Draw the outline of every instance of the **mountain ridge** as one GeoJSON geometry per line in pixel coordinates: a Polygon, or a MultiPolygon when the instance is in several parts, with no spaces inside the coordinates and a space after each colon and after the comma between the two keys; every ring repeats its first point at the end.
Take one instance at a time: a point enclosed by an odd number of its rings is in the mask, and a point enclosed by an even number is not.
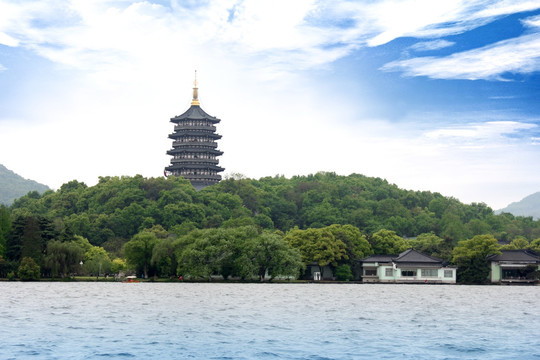
{"type": "Polygon", "coordinates": [[[32,191],[36,191],[42,193],[51,189],[47,186],[36,181],[24,178],[11,170],[7,169],[4,165],[0,164],[0,203],[8,206],[12,204],[14,200],[32,191]]]}
{"type": "Polygon", "coordinates": [[[513,214],[515,216],[531,216],[535,219],[540,219],[540,191],[529,195],[519,201],[510,204],[504,208],[499,210],[494,211],[497,215],[504,212],[513,214]]]}

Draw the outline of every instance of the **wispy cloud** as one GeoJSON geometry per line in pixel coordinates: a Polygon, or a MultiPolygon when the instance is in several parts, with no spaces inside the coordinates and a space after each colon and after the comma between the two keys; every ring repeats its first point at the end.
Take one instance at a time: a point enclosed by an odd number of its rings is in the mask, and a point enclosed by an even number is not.
{"type": "Polygon", "coordinates": [[[532,28],[540,28],[540,15],[536,16],[532,16],[522,20],[522,22],[524,25],[524,26],[532,28]]]}
{"type": "Polygon", "coordinates": [[[436,50],[452,46],[456,43],[450,41],[444,40],[433,40],[435,41],[420,42],[415,44],[410,47],[411,50],[418,51],[429,51],[436,50]]]}
{"type": "Polygon", "coordinates": [[[385,71],[402,71],[407,76],[424,76],[436,79],[459,79],[476,80],[480,79],[491,80],[505,80],[504,73],[528,73],[540,71],[540,33],[534,33],[515,38],[502,41],[481,48],[453,54],[445,57],[421,57],[387,63],[381,69],[385,71]]]}
{"type": "Polygon", "coordinates": [[[538,125],[530,122],[508,121],[489,121],[481,123],[472,123],[461,125],[451,126],[429,131],[424,134],[427,138],[433,139],[445,143],[450,143],[455,146],[459,146],[471,148],[496,147],[505,146],[510,143],[521,142],[523,138],[532,139],[530,131],[538,129],[538,125]]]}
{"type": "MultiPolygon", "coordinates": [[[[485,24],[503,15],[540,8],[540,4],[526,0],[506,1],[455,1],[435,2],[431,0],[422,0],[363,2],[335,1],[330,4],[313,0],[300,0],[292,2],[283,0],[251,1],[231,0],[198,4],[193,3],[167,2],[67,1],[12,2],[0,0],[0,42],[10,46],[24,46],[53,61],[88,70],[114,66],[123,67],[135,60],[145,63],[180,56],[185,52],[205,57],[205,49],[211,48],[216,55],[258,64],[278,73],[295,69],[307,69],[328,64],[363,46],[377,46],[404,36],[434,39],[416,45],[416,50],[431,50],[449,46],[453,43],[436,38],[466,31],[485,24]]],[[[439,59],[426,58],[388,64],[385,69],[402,70],[411,75],[422,74],[433,76],[428,64],[439,59]]],[[[528,71],[526,65],[509,64],[492,69],[491,74],[504,67],[514,71],[528,71]]],[[[469,52],[469,65],[473,66],[486,58],[469,52]]],[[[454,77],[473,78],[477,70],[472,69],[454,77]]],[[[539,19],[531,18],[525,22],[534,27],[539,19]]]]}

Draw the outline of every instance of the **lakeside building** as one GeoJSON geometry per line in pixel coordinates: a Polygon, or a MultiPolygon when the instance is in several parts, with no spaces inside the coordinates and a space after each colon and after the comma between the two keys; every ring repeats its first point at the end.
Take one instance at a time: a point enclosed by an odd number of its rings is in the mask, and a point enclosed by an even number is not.
{"type": "Polygon", "coordinates": [[[361,260],[362,268],[362,281],[365,283],[441,283],[452,284],[456,283],[456,273],[457,267],[445,264],[443,260],[423,254],[412,248],[411,248],[398,255],[375,255],[369,256],[361,260]]]}
{"type": "Polygon", "coordinates": [[[221,135],[216,134],[216,126],[221,120],[208,114],[200,107],[200,103],[198,99],[198,91],[196,75],[195,77],[193,92],[193,97],[190,108],[182,114],[170,119],[171,122],[175,124],[173,133],[169,135],[173,142],[172,149],[166,152],[173,157],[172,158],[169,166],[165,167],[165,176],[182,176],[191,182],[196,190],[218,183],[221,179],[220,173],[226,169],[220,167],[218,157],[224,153],[217,149],[217,140],[221,139],[221,135]]]}
{"type": "Polygon", "coordinates": [[[490,263],[490,281],[493,283],[509,284],[514,283],[518,284],[535,283],[536,279],[528,279],[527,274],[536,270],[540,270],[540,258],[536,253],[530,250],[501,250],[501,255],[489,255],[488,260],[490,263]]]}

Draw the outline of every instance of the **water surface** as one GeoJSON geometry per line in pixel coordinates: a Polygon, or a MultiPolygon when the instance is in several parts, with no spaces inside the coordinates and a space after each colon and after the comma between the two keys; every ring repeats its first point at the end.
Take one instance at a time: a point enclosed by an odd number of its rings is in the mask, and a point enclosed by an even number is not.
{"type": "Polygon", "coordinates": [[[540,359],[540,287],[393,285],[369,284],[204,284],[182,283],[36,283],[4,282],[0,285],[0,338],[0,359],[101,359],[105,358],[218,359],[522,359],[540,359]]]}

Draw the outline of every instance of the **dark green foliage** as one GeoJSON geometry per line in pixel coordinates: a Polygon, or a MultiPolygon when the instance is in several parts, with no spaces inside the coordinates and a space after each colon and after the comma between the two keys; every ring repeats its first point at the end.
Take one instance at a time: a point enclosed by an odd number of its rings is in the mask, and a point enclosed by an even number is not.
{"type": "Polygon", "coordinates": [[[0,256],[4,257],[6,256],[7,244],[11,229],[11,219],[9,211],[7,207],[3,205],[0,205],[0,256]]]}
{"type": "Polygon", "coordinates": [[[264,232],[260,234],[255,226],[243,226],[245,227],[196,230],[180,238],[177,245],[178,267],[178,272],[188,278],[211,280],[213,276],[221,276],[226,280],[231,277],[247,280],[258,278],[262,281],[267,274],[271,279],[279,276],[296,278],[303,267],[300,255],[295,249],[290,248],[285,240],[279,234],[264,232]]]}
{"type": "Polygon", "coordinates": [[[306,176],[296,176],[290,179],[279,176],[259,179],[231,178],[197,192],[187,180],[174,177],[165,178],[121,177],[101,177],[97,185],[90,187],[76,181],[65,184],[56,192],[49,191],[42,195],[31,193],[24,196],[11,206],[12,216],[42,215],[50,219],[60,218],[73,233],[88,238],[93,245],[101,245],[117,237],[126,242],[143,229],[159,224],[169,231],[187,222],[191,223],[197,228],[234,227],[254,224],[264,229],[277,229],[286,231],[296,226],[301,229],[350,224],[358,228],[365,234],[372,234],[382,229],[392,230],[399,236],[415,237],[420,234],[431,232],[455,245],[457,241],[488,232],[501,240],[510,241],[517,236],[523,236],[530,241],[540,236],[540,221],[504,214],[496,216],[485,204],[464,205],[457,200],[435,193],[403,190],[379,178],[371,178],[356,174],[341,176],[331,173],[318,173],[306,176]]]}
{"type": "Polygon", "coordinates": [[[24,281],[32,281],[39,280],[40,276],[40,267],[35,261],[35,260],[29,257],[24,257],[22,260],[17,272],[20,279],[24,281]]]}
{"type": "MultiPolygon", "coordinates": [[[[15,201],[8,209],[0,207],[0,254],[4,254],[4,268],[16,270],[23,256],[33,257],[39,265],[43,265],[46,244],[51,241],[70,242],[78,235],[88,239],[91,245],[104,247],[111,259],[124,256],[122,248],[138,234],[159,225],[165,233],[175,237],[166,241],[156,236],[159,256],[146,251],[144,263],[132,259],[131,265],[150,274],[175,275],[176,269],[182,267],[170,253],[179,251],[176,240],[199,230],[234,229],[245,227],[256,229],[258,239],[265,229],[285,233],[308,232],[321,235],[310,239],[320,247],[303,260],[330,264],[335,269],[341,265],[349,265],[355,272],[358,260],[373,253],[398,253],[411,245],[428,254],[450,260],[453,249],[459,241],[485,234],[492,234],[497,240],[509,243],[515,239],[525,239],[533,247],[539,248],[532,240],[540,238],[540,220],[508,214],[494,215],[492,210],[484,204],[465,205],[453,198],[436,193],[404,190],[379,178],[371,178],[357,174],[342,177],[328,171],[306,176],[298,176],[288,179],[282,176],[267,177],[256,180],[236,176],[197,192],[184,178],[101,177],[97,185],[89,187],[77,181],[67,182],[57,191],[48,191],[42,194],[31,192],[15,201]],[[402,237],[415,239],[409,244],[402,237]],[[429,233],[432,241],[422,239],[429,233]]],[[[228,264],[220,260],[223,266],[219,269],[211,269],[210,276],[219,270],[220,274],[233,276],[257,276],[258,271],[247,265],[240,271],[236,269],[252,255],[228,264]]],[[[248,252],[255,248],[254,242],[244,242],[245,248],[236,251],[248,252]]],[[[296,248],[305,255],[307,247],[297,244],[296,248]]],[[[189,251],[198,250],[194,245],[189,251]]],[[[206,268],[201,274],[207,274],[206,268]]]]}
{"type": "Polygon", "coordinates": [[[490,269],[487,256],[493,254],[500,254],[500,246],[492,235],[477,235],[471,239],[460,241],[453,250],[453,261],[458,267],[457,277],[459,282],[466,283],[472,283],[481,284],[487,282],[490,269]]]}
{"type": "Polygon", "coordinates": [[[79,271],[80,262],[83,258],[84,249],[74,242],[61,242],[56,240],[52,240],[47,243],[47,247],[45,259],[45,265],[51,272],[52,277],[56,277],[59,276],[63,278],[70,275],[70,273],[79,271]]]}
{"type": "Polygon", "coordinates": [[[335,276],[338,281],[349,281],[353,279],[353,275],[351,269],[351,268],[348,264],[344,264],[339,266],[338,266],[335,273],[335,276]]]}
{"type": "Polygon", "coordinates": [[[142,272],[145,278],[148,278],[149,272],[153,272],[154,269],[150,268],[154,246],[159,242],[158,234],[150,229],[145,229],[133,237],[133,239],[126,243],[124,247],[124,251],[126,259],[130,265],[132,265],[138,272],[142,272]]]}

